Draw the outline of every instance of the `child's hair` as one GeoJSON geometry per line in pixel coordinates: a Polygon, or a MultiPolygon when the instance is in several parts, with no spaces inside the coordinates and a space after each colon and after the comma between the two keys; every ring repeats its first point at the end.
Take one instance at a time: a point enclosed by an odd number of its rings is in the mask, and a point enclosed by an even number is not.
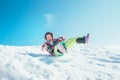
{"type": "Polygon", "coordinates": [[[53,39],[53,34],[50,32],[46,32],[45,37],[46,41],[47,40],[46,37],[49,33],[52,37],[53,39]]]}

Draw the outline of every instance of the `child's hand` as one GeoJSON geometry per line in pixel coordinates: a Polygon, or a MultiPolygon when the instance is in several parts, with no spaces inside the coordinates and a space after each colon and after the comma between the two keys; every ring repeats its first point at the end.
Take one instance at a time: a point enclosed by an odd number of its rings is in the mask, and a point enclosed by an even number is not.
{"type": "Polygon", "coordinates": [[[59,43],[60,42],[64,40],[62,38],[58,38],[59,43]]]}
{"type": "Polygon", "coordinates": [[[66,40],[62,37],[59,37],[58,40],[60,42],[66,40]]]}
{"type": "Polygon", "coordinates": [[[41,51],[44,51],[43,47],[42,49],[41,47],[41,51]]]}
{"type": "Polygon", "coordinates": [[[42,45],[41,51],[44,51],[45,45],[42,45]]]}

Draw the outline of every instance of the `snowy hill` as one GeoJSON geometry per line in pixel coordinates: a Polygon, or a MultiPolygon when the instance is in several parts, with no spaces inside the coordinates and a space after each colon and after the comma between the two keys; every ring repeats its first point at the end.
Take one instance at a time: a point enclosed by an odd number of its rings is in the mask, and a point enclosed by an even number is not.
{"type": "Polygon", "coordinates": [[[51,56],[46,52],[41,51],[41,47],[39,46],[8,46],[0,45],[0,80],[120,80],[120,48],[119,46],[115,47],[116,46],[97,46],[81,45],[77,45],[72,47],[64,56],[60,57],[53,57],[51,56]]]}

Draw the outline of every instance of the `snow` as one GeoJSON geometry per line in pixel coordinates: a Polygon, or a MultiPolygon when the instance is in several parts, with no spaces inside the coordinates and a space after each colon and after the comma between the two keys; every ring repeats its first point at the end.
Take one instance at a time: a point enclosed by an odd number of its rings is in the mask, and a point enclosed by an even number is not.
{"type": "Polygon", "coordinates": [[[120,80],[120,46],[101,46],[83,45],[77,45],[68,50],[68,52],[63,55],[65,56],[60,57],[56,57],[50,56],[47,52],[41,51],[41,46],[14,46],[0,45],[0,80],[120,80]]]}

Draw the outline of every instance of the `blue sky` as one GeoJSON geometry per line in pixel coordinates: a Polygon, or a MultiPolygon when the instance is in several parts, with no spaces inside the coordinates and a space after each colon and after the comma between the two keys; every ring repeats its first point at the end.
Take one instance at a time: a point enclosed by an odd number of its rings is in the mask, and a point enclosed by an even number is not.
{"type": "Polygon", "coordinates": [[[101,45],[120,45],[120,18],[120,0],[0,0],[0,44],[7,45],[40,45],[45,41],[44,38],[44,34],[48,31],[52,32],[54,33],[54,37],[64,36],[66,39],[71,37],[86,35],[89,31],[90,35],[91,33],[90,44],[101,45]]]}

